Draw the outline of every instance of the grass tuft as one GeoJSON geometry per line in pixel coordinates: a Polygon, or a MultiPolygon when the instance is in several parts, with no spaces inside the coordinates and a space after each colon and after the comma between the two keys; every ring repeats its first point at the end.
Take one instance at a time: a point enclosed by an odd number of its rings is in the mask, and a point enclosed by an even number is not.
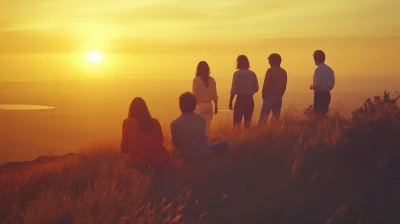
{"type": "MultiPolygon", "coordinates": [[[[244,132],[234,132],[229,124],[221,123],[212,131],[210,141],[226,139],[232,147],[229,152],[191,164],[181,163],[177,170],[172,168],[165,174],[151,171],[144,173],[129,168],[126,156],[119,154],[119,142],[99,143],[75,155],[22,167],[3,168],[0,173],[0,223],[277,223],[385,223],[399,219],[400,162],[400,111],[397,103],[398,97],[385,92],[383,97],[375,97],[353,112],[351,117],[343,117],[337,112],[332,112],[326,121],[313,122],[312,109],[305,110],[305,116],[290,112],[282,116],[280,123],[244,132]]],[[[172,147],[167,140],[167,148],[172,147]]]]}

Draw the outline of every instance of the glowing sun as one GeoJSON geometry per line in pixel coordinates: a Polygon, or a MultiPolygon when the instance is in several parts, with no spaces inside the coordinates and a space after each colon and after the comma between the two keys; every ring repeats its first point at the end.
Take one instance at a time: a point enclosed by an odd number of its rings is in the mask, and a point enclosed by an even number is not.
{"type": "Polygon", "coordinates": [[[88,62],[93,63],[98,63],[102,61],[103,57],[103,56],[100,52],[92,51],[93,52],[89,52],[87,55],[87,58],[88,62]]]}

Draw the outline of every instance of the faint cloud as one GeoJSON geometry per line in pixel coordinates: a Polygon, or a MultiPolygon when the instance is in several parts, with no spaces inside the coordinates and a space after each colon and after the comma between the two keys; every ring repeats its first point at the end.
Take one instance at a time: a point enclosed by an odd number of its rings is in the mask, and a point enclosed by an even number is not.
{"type": "Polygon", "coordinates": [[[66,53],[71,52],[77,49],[77,40],[71,37],[68,33],[63,30],[21,30],[17,31],[11,30],[0,30],[0,54],[18,54],[41,53],[66,53]]]}
{"type": "Polygon", "coordinates": [[[249,1],[232,1],[224,4],[212,3],[208,1],[197,4],[190,2],[179,4],[154,3],[139,7],[134,7],[116,10],[88,13],[81,13],[80,16],[117,24],[132,25],[140,24],[171,21],[180,24],[190,24],[194,25],[201,24],[207,24],[210,26],[217,24],[230,23],[234,23],[241,20],[258,17],[262,15],[285,13],[285,11],[291,10],[314,4],[316,0],[309,0],[299,1],[295,0],[277,1],[265,1],[251,0],[249,1]]]}
{"type": "Polygon", "coordinates": [[[0,31],[7,30],[11,30],[16,28],[19,24],[18,22],[10,21],[0,21],[0,31]]]}
{"type": "MultiPolygon", "coordinates": [[[[375,0],[354,1],[342,0],[235,0],[204,0],[196,2],[184,0],[153,0],[139,1],[121,0],[113,2],[108,0],[87,1],[71,0],[60,0],[56,1],[46,0],[16,0],[14,1],[0,1],[0,22],[0,31],[12,31],[16,27],[20,29],[31,29],[30,34],[24,33],[5,33],[11,41],[11,35],[22,36],[33,35],[32,39],[53,39],[48,36],[55,35],[54,39],[70,39],[71,35],[83,37],[80,41],[91,42],[99,38],[103,38],[107,41],[112,38],[121,39],[132,37],[150,39],[154,38],[167,39],[171,38],[180,39],[190,39],[192,42],[217,39],[221,42],[234,39],[276,37],[321,37],[353,36],[398,35],[400,25],[395,7],[400,5],[397,0],[387,0],[382,3],[375,0]],[[59,34],[47,30],[52,27],[61,27],[71,30],[72,34],[64,31],[59,34]],[[7,20],[22,21],[19,25],[7,20]],[[34,35],[32,30],[37,30],[34,35]]],[[[4,41],[7,37],[0,37],[4,41]]],[[[57,49],[54,45],[51,49],[57,49]]]]}

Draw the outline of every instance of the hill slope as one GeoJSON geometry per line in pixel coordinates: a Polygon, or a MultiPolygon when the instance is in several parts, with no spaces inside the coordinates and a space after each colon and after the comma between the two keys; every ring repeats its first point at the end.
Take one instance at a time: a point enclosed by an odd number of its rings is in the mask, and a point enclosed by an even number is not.
{"type": "Polygon", "coordinates": [[[222,127],[214,132],[213,139],[227,139],[232,148],[229,152],[192,164],[182,164],[176,169],[171,168],[165,175],[151,172],[142,173],[128,167],[125,156],[119,154],[117,144],[100,144],[84,152],[58,160],[17,168],[3,168],[0,173],[0,222],[15,223],[392,223],[399,219],[400,199],[400,162],[400,114],[395,100],[387,94],[382,98],[376,97],[354,112],[352,118],[331,117],[325,122],[316,123],[296,117],[283,117],[280,125],[246,133],[231,133],[229,127],[222,127]]]}

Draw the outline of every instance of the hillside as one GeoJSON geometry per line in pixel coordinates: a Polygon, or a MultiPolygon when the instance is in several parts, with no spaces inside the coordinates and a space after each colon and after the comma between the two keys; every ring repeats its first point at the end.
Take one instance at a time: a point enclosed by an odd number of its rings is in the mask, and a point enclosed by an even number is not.
{"type": "Polygon", "coordinates": [[[127,166],[127,158],[119,153],[118,143],[101,143],[77,154],[58,159],[18,166],[3,167],[0,171],[0,223],[188,223],[375,223],[397,223],[399,219],[400,199],[400,112],[396,102],[398,98],[392,98],[386,91],[383,97],[374,97],[347,118],[331,113],[328,121],[316,123],[308,118],[312,116],[307,109],[304,114],[295,114],[283,116],[279,125],[248,132],[231,132],[231,127],[222,125],[213,131],[212,140],[226,139],[232,147],[229,152],[192,164],[181,164],[177,169],[171,168],[166,175],[139,172],[127,166]]]}

